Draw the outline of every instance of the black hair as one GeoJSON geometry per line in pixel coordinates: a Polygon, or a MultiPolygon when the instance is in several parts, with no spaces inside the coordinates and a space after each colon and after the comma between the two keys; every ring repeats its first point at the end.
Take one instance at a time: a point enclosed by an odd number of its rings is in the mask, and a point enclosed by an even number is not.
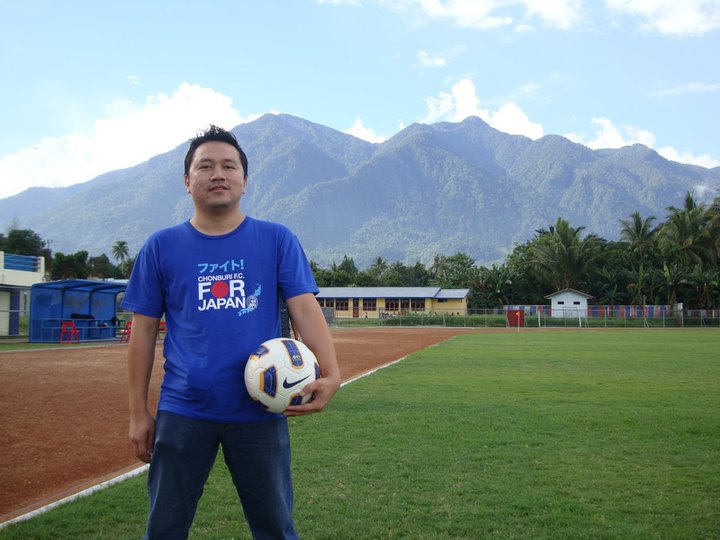
{"type": "Polygon", "coordinates": [[[239,153],[241,163],[244,171],[244,175],[248,176],[248,160],[246,155],[240,146],[234,134],[219,127],[211,124],[209,128],[190,140],[190,146],[185,157],[184,164],[184,171],[185,175],[189,175],[190,166],[196,150],[202,144],[213,141],[226,143],[234,147],[239,153]]]}

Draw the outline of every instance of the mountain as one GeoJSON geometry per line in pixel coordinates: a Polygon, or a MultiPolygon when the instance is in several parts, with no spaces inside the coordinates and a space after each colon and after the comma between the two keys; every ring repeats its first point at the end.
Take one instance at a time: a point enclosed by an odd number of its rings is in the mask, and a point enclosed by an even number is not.
{"type": "MultiPolygon", "coordinates": [[[[593,150],[553,134],[537,140],[501,133],[474,116],[460,123],[413,124],[382,144],[373,144],[294,116],[269,114],[232,130],[249,157],[249,185],[242,203],[244,211],[251,216],[285,223],[298,235],[310,258],[324,267],[348,254],[362,268],[379,256],[391,261],[430,263],[435,255],[464,251],[484,265],[502,259],[516,244],[532,237],[537,229],[549,227],[559,217],[609,240],[618,238],[620,219],[626,219],[634,211],[664,219],[667,207],[681,205],[685,192],[720,194],[720,168],[708,169],[669,161],[645,146],[635,145],[615,150],[593,150]]],[[[0,201],[0,227],[16,226],[31,229],[50,242],[51,250],[68,254],[84,249],[92,255],[109,254],[115,241],[126,240],[134,254],[152,231],[189,219],[193,206],[183,184],[183,161],[188,143],[131,168],[106,173],[90,181],[65,188],[33,188],[0,201]]]]}

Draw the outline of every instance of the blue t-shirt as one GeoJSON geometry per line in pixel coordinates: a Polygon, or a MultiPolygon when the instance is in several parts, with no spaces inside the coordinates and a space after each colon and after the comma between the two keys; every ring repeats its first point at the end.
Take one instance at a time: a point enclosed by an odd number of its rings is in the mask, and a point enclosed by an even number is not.
{"type": "Polygon", "coordinates": [[[265,411],[248,396],[244,383],[244,368],[248,357],[261,342],[280,336],[279,301],[305,293],[317,293],[318,289],[305,254],[295,235],[282,225],[245,217],[240,226],[227,235],[209,236],[201,233],[188,222],[153,233],[140,250],[121,306],[126,310],[157,318],[165,316],[168,331],[164,343],[165,370],[158,409],[198,419],[229,423],[246,423],[266,420],[279,416],[265,411]]]}

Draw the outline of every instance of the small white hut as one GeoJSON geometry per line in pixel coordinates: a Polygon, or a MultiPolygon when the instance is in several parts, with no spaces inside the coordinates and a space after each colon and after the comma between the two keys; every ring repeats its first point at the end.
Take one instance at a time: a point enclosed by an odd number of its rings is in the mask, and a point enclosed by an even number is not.
{"type": "Polygon", "coordinates": [[[551,316],[554,318],[564,318],[568,317],[577,318],[587,318],[588,308],[588,301],[592,296],[571,288],[567,288],[553,293],[544,297],[551,301],[551,316]]]}

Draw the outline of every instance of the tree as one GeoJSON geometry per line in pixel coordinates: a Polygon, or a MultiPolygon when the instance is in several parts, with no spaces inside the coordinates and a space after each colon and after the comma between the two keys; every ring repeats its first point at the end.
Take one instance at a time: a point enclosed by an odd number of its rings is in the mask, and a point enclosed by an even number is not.
{"type": "Polygon", "coordinates": [[[706,234],[706,225],[708,218],[705,212],[704,205],[698,205],[692,194],[687,192],[683,208],[669,207],[670,214],[666,222],[661,227],[658,233],[659,239],[659,245],[662,255],[667,259],[675,259],[686,271],[692,269],[696,264],[700,264],[711,258],[710,240],[706,234]]]}
{"type": "Polygon", "coordinates": [[[668,304],[675,305],[678,301],[678,297],[684,283],[686,283],[685,274],[679,267],[677,262],[669,264],[665,262],[662,269],[663,275],[663,281],[660,289],[663,290],[668,304]]]}
{"type": "Polygon", "coordinates": [[[321,268],[315,261],[310,261],[310,267],[313,273],[316,283],[320,287],[326,287],[330,286],[332,280],[331,279],[330,271],[326,269],[321,268]]]}
{"type": "Polygon", "coordinates": [[[708,209],[706,215],[707,220],[706,224],[705,235],[707,239],[709,250],[709,256],[710,262],[716,265],[720,263],[720,197],[716,197],[708,209]]]}
{"type": "Polygon", "coordinates": [[[122,271],[117,266],[113,265],[109,258],[104,254],[96,257],[90,257],[88,260],[88,266],[90,275],[100,278],[119,278],[123,277],[122,271]]]}
{"type": "Polygon", "coordinates": [[[389,264],[383,257],[379,256],[374,261],[363,274],[362,279],[359,279],[360,286],[381,286],[386,284],[387,276],[389,268],[389,264]]]}
{"type": "Polygon", "coordinates": [[[436,255],[432,266],[429,272],[434,285],[445,288],[468,288],[473,281],[477,276],[478,269],[474,260],[467,254],[462,252],[458,252],[451,256],[436,255]]]}
{"type": "Polygon", "coordinates": [[[705,266],[698,264],[692,270],[687,277],[689,290],[688,299],[688,303],[693,307],[714,309],[720,302],[720,271],[716,268],[705,266]]]}
{"type": "Polygon", "coordinates": [[[7,236],[3,238],[2,250],[13,254],[32,256],[43,256],[46,242],[36,233],[29,229],[10,229],[7,236]]]}
{"type": "Polygon", "coordinates": [[[639,212],[633,212],[629,220],[620,220],[621,226],[620,239],[630,244],[630,250],[639,257],[640,261],[644,261],[649,254],[654,250],[657,228],[652,225],[656,219],[654,215],[643,219],[639,212]]]}
{"type": "Polygon", "coordinates": [[[129,258],[129,247],[126,241],[116,241],[112,248],[113,257],[118,261],[118,266],[121,272],[121,276],[128,277],[130,273],[130,269],[128,264],[129,258]]]}
{"type": "Polygon", "coordinates": [[[88,264],[88,251],[80,251],[70,255],[65,255],[59,252],[55,253],[51,263],[51,269],[50,273],[53,280],[72,279],[76,278],[80,279],[84,279],[88,277],[90,272],[88,264]]]}
{"type": "Polygon", "coordinates": [[[112,248],[113,257],[120,263],[122,263],[126,261],[129,255],[129,247],[127,241],[116,241],[112,248]]]}
{"type": "Polygon", "coordinates": [[[510,299],[512,303],[541,304],[545,302],[544,296],[549,293],[545,278],[536,266],[533,259],[531,250],[532,242],[528,241],[521,244],[515,245],[512,251],[506,259],[505,265],[511,273],[513,277],[512,289],[510,299]]]}
{"type": "Polygon", "coordinates": [[[481,267],[478,274],[478,278],[471,288],[474,292],[473,297],[474,307],[495,307],[499,305],[504,305],[511,304],[511,297],[513,293],[513,281],[515,277],[514,271],[506,265],[498,266],[494,264],[489,268],[481,267]]]}
{"type": "Polygon", "coordinates": [[[558,218],[554,226],[548,231],[540,230],[531,247],[531,254],[535,263],[543,273],[547,282],[557,290],[568,288],[581,288],[588,285],[588,278],[598,255],[598,239],[596,235],[580,236],[585,227],[574,228],[565,220],[558,218]]]}
{"type": "Polygon", "coordinates": [[[329,283],[327,286],[343,287],[344,286],[356,286],[359,273],[353,259],[348,257],[345,254],[342,261],[339,265],[333,262],[329,271],[329,283]]]}

